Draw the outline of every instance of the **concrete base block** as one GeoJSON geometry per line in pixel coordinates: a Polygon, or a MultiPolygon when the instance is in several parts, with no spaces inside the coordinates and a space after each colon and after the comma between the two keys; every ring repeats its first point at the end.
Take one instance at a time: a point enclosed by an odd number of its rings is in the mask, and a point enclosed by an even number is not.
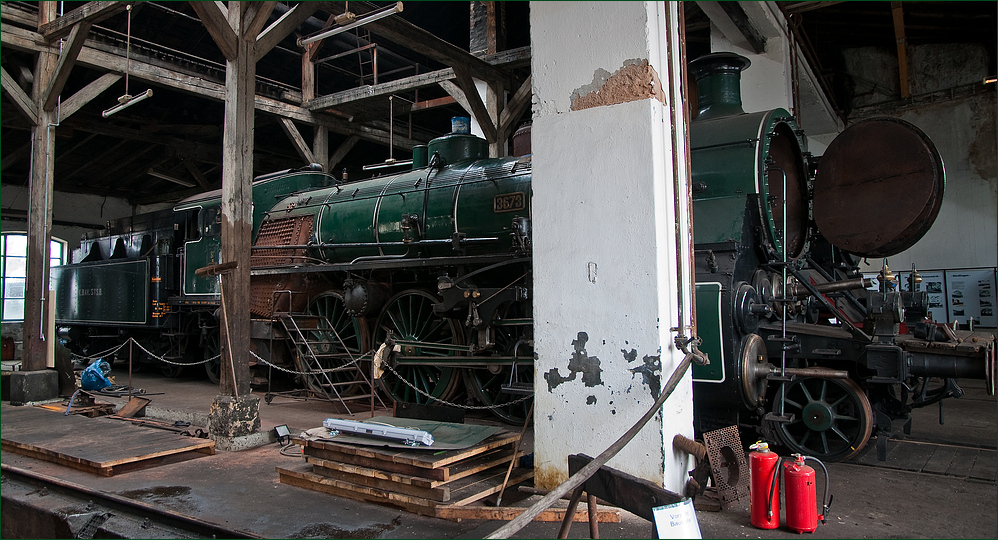
{"type": "Polygon", "coordinates": [[[224,437],[213,434],[209,434],[209,438],[215,442],[215,451],[239,451],[267,445],[275,441],[269,432],[264,432],[260,431],[252,434],[236,437],[224,437]]]}
{"type": "Polygon", "coordinates": [[[15,405],[52,400],[59,396],[59,377],[57,372],[53,370],[37,370],[35,371],[16,371],[10,373],[10,387],[9,396],[11,404],[15,405]]]}
{"type": "Polygon", "coordinates": [[[259,412],[260,400],[258,396],[250,395],[237,397],[220,395],[214,399],[208,414],[208,425],[209,437],[216,442],[216,450],[233,450],[253,447],[249,444],[260,431],[261,424],[259,412]]]}

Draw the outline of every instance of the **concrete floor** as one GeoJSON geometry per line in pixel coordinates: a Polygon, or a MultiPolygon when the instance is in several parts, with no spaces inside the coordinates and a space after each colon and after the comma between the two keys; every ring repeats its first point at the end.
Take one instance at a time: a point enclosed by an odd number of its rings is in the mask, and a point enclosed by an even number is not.
{"type": "MultiPolygon", "coordinates": [[[[965,381],[966,396],[945,402],[945,425],[939,425],[937,408],[916,411],[912,434],[903,441],[891,441],[887,462],[876,462],[874,445],[852,462],[828,464],[833,500],[826,525],[819,525],[814,538],[996,538],[996,485],[995,481],[996,401],[985,394],[982,381],[965,381]],[[913,444],[920,449],[955,448],[963,452],[963,462],[929,472],[904,457],[913,444]]],[[[0,456],[2,463],[146,502],[202,519],[272,538],[481,538],[499,528],[504,522],[463,521],[457,522],[423,517],[394,508],[345,499],[279,483],[275,468],[299,462],[301,458],[282,455],[274,442],[256,448],[201,457],[130,472],[107,478],[6,452],[0,456]]],[[[201,425],[218,389],[198,375],[171,379],[149,374],[134,374],[131,386],[145,390],[144,396],[152,400],[147,410],[150,417],[191,422],[195,427],[201,425]]],[[[797,535],[787,529],[761,530],[750,526],[747,495],[721,512],[696,512],[703,538],[783,538],[797,535]]],[[[268,405],[261,401],[262,430],[271,431],[275,425],[286,424],[295,432],[320,425],[329,416],[346,417],[325,401],[300,401],[278,397],[268,405]]],[[[602,538],[652,538],[651,523],[625,512],[621,524],[600,524],[602,538]]],[[[43,495],[5,479],[2,495],[41,505],[43,495]]],[[[519,532],[514,538],[554,538],[557,534],[559,523],[534,523],[519,532]]],[[[503,503],[528,506],[540,497],[507,492],[503,503]]],[[[575,523],[569,537],[588,538],[588,526],[575,523]]],[[[495,423],[485,416],[469,416],[468,422],[495,423]]],[[[127,374],[116,373],[116,384],[127,384],[127,374]]],[[[529,453],[533,436],[529,429],[524,446],[529,453]]],[[[359,421],[369,416],[367,412],[352,416],[359,421]]],[[[126,398],[105,400],[123,405],[126,398]]],[[[58,505],[53,499],[44,504],[58,505]]]]}

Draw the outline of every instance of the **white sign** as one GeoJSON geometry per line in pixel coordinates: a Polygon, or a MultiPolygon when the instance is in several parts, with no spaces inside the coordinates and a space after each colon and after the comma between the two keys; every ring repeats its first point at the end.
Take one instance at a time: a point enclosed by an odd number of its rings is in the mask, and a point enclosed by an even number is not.
{"type": "Polygon", "coordinates": [[[698,539],[702,538],[695,512],[692,499],[687,498],[677,503],[653,508],[653,514],[657,538],[664,539],[698,539]]]}
{"type": "Polygon", "coordinates": [[[974,324],[989,327],[995,327],[998,320],[995,315],[995,271],[992,267],[987,269],[945,270],[947,298],[949,302],[949,320],[967,324],[970,319],[974,319],[974,324]]]}

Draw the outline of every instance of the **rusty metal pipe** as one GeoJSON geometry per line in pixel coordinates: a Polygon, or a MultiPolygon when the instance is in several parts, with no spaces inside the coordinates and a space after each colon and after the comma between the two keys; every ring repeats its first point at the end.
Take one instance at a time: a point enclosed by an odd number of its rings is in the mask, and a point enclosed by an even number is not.
{"type": "MultiPolygon", "coordinates": [[[[812,285],[812,287],[820,293],[825,294],[860,289],[864,289],[872,285],[872,279],[863,277],[846,280],[836,281],[825,283],[812,285]]],[[[798,298],[803,298],[811,295],[811,292],[805,289],[796,289],[793,294],[798,298]]]]}
{"type": "MultiPolygon", "coordinates": [[[[797,377],[807,377],[833,379],[848,379],[851,375],[846,371],[821,367],[799,368],[791,368],[789,367],[784,369],[785,374],[797,377]]],[[[776,373],[780,371],[774,365],[771,372],[776,373]]]]}

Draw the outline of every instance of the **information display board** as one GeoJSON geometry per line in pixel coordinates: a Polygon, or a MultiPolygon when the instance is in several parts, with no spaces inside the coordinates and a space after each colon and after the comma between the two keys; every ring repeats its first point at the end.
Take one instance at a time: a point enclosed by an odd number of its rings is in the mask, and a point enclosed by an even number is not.
{"type": "Polygon", "coordinates": [[[962,324],[967,324],[972,318],[975,326],[995,327],[998,320],[995,315],[995,269],[990,268],[982,269],[961,269],[945,271],[945,293],[948,301],[949,321],[958,321],[962,324]]]}

